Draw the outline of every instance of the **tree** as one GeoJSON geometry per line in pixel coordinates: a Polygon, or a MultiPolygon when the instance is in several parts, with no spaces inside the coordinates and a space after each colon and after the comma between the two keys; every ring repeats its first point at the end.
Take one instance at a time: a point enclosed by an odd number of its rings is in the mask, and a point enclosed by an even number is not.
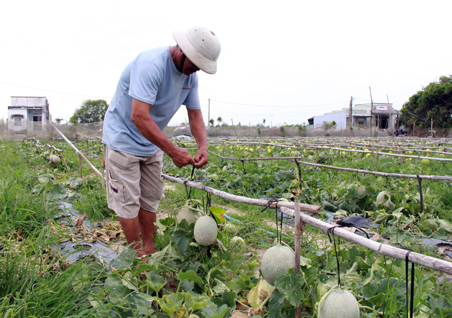
{"type": "Polygon", "coordinates": [[[323,122],[322,127],[326,132],[331,129],[335,127],[336,127],[337,123],[335,121],[329,122],[325,122],[327,121],[323,122]]]}
{"type": "Polygon", "coordinates": [[[70,122],[75,123],[89,123],[100,122],[104,120],[105,114],[108,108],[108,105],[106,101],[102,99],[98,100],[86,100],[82,103],[81,107],[76,109],[73,115],[70,119],[70,122]]]}
{"type": "Polygon", "coordinates": [[[214,127],[214,119],[213,118],[209,120],[209,123],[211,127],[214,127]]]}
{"type": "Polygon", "coordinates": [[[222,121],[222,117],[221,116],[217,118],[218,126],[221,126],[222,121]]]}
{"type": "Polygon", "coordinates": [[[409,101],[404,104],[401,110],[401,115],[398,122],[406,123],[408,126],[412,126],[415,122],[416,127],[425,128],[430,128],[433,118],[433,126],[437,128],[452,128],[452,75],[449,76],[441,76],[438,81],[433,82],[409,98],[409,101]]]}

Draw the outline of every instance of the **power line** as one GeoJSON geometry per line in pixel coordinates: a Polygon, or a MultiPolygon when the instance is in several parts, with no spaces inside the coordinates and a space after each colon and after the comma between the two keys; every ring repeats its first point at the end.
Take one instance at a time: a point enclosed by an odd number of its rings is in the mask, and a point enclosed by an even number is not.
{"type": "Polygon", "coordinates": [[[285,108],[305,108],[312,107],[327,106],[341,104],[348,103],[348,101],[343,102],[339,102],[327,104],[313,105],[304,105],[292,106],[272,105],[266,105],[250,104],[238,103],[215,100],[212,100],[211,98],[211,101],[228,104],[240,105],[243,106],[262,107],[280,108],[284,107],[285,108]]]}

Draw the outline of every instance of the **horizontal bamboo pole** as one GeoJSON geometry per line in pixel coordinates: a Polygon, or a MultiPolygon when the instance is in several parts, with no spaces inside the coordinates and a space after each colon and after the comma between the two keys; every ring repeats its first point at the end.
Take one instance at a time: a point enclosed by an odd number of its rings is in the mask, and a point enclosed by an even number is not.
{"type": "MultiPolygon", "coordinates": [[[[355,172],[359,173],[377,175],[386,177],[407,178],[417,179],[444,180],[452,181],[452,176],[421,175],[414,175],[391,173],[379,172],[360,169],[348,168],[318,164],[310,162],[301,161],[297,161],[299,163],[304,165],[308,165],[317,167],[329,169],[340,170],[350,172],[355,172]]],[[[304,159],[303,157],[282,157],[260,158],[232,158],[224,157],[210,151],[208,152],[212,154],[221,158],[229,160],[242,161],[254,161],[277,160],[282,160],[295,161],[295,160],[304,159]]],[[[379,153],[380,156],[383,153],[379,153]]]]}
{"type": "Polygon", "coordinates": [[[83,160],[87,162],[89,166],[93,169],[96,174],[97,174],[101,177],[103,177],[101,173],[80,151],[63,135],[51,122],[50,124],[62,137],[74,150],[83,160]]]}
{"type": "MultiPolygon", "coordinates": [[[[208,192],[222,198],[241,203],[245,203],[247,204],[267,207],[268,205],[270,208],[281,207],[294,208],[294,202],[285,202],[281,201],[277,202],[273,202],[270,200],[256,199],[235,195],[206,186],[200,183],[184,180],[164,174],[161,174],[163,178],[169,181],[208,192]]],[[[321,207],[316,205],[311,205],[307,204],[299,203],[300,209],[302,211],[310,213],[318,213],[321,207]]]]}
{"type": "MultiPolygon", "coordinates": [[[[335,228],[334,234],[354,243],[365,247],[383,255],[398,259],[405,260],[408,251],[386,244],[373,241],[340,228],[335,228]]],[[[408,257],[410,262],[442,272],[452,274],[452,263],[425,255],[413,252],[411,252],[408,257]]],[[[324,231],[326,231],[335,226],[309,216],[303,213],[300,213],[300,220],[324,231]]],[[[281,212],[292,217],[295,217],[295,213],[294,209],[290,209],[282,206],[281,212]]]]}

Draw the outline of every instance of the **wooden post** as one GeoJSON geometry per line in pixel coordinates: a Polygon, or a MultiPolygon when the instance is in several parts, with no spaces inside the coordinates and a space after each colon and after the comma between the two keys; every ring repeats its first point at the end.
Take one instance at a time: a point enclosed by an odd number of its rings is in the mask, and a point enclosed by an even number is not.
{"type": "Polygon", "coordinates": [[[376,167],[378,158],[378,151],[377,149],[376,153],[374,167],[374,171],[376,171],[376,167]]]}
{"type": "Polygon", "coordinates": [[[318,160],[318,156],[317,158],[318,154],[318,149],[316,145],[315,150],[315,162],[316,164],[318,160]]]}
{"type": "MultiPolygon", "coordinates": [[[[295,274],[300,276],[301,272],[300,256],[301,244],[301,239],[300,218],[300,212],[299,201],[298,199],[294,201],[295,224],[294,230],[295,240],[295,274]]],[[[295,316],[296,318],[300,318],[301,316],[301,306],[297,307],[295,316]]]]}
{"type": "Polygon", "coordinates": [[[82,159],[80,153],[79,154],[79,165],[80,173],[80,177],[83,178],[82,173],[82,159]]]}
{"type": "Polygon", "coordinates": [[[422,179],[418,176],[420,175],[416,175],[418,180],[419,187],[420,201],[420,212],[422,215],[423,211],[423,201],[422,184],[422,179]]]}

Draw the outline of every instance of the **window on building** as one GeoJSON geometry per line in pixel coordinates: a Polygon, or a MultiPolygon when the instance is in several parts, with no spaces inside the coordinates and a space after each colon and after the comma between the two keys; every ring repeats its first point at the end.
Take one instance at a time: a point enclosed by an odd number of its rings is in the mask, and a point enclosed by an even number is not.
{"type": "Polygon", "coordinates": [[[14,122],[14,126],[21,126],[21,122],[23,119],[23,115],[14,115],[13,114],[12,119],[14,122]]]}

